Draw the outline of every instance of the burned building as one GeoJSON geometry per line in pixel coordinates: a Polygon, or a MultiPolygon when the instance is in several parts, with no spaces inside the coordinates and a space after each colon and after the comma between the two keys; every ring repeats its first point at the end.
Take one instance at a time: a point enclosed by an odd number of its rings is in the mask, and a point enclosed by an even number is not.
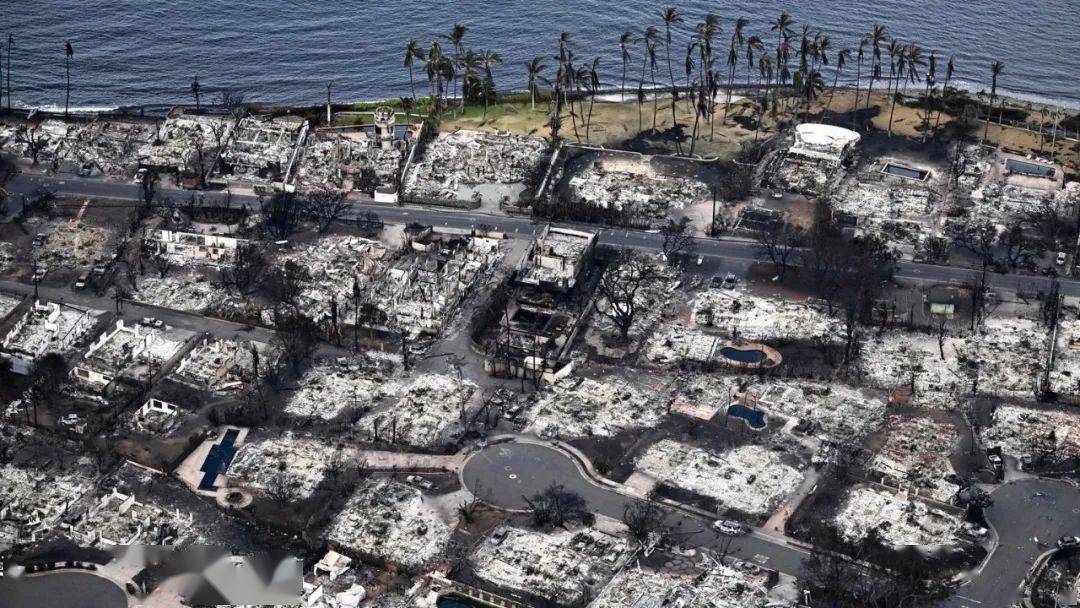
{"type": "Polygon", "coordinates": [[[69,350],[89,331],[94,321],[94,311],[59,303],[37,301],[13,325],[0,342],[0,356],[9,359],[12,364],[12,371],[21,374],[29,374],[35,362],[49,353],[63,353],[69,350]]]}
{"type": "Polygon", "coordinates": [[[793,143],[785,150],[766,157],[764,185],[811,195],[819,195],[828,190],[842,173],[842,166],[849,161],[861,136],[854,131],[830,125],[812,123],[797,125],[793,143]]]}

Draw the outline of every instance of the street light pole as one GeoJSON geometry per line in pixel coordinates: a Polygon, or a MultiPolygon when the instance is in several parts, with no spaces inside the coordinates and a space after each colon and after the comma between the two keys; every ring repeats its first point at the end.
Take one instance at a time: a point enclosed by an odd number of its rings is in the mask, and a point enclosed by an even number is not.
{"type": "Polygon", "coordinates": [[[330,126],[332,118],[331,111],[331,89],[335,81],[327,82],[326,91],[326,116],[327,126],[330,126]]]}

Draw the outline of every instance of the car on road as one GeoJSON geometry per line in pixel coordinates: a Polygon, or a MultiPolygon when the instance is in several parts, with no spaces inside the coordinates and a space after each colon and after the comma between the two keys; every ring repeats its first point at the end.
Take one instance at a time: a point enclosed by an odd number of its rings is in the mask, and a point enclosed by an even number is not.
{"type": "Polygon", "coordinates": [[[736,536],[747,532],[743,525],[737,522],[729,520],[715,520],[713,524],[714,529],[725,535],[736,536]]]}
{"type": "Polygon", "coordinates": [[[43,266],[37,268],[34,272],[31,278],[32,283],[37,284],[41,282],[44,279],[48,272],[48,268],[43,266]]]}
{"type": "Polygon", "coordinates": [[[43,233],[39,233],[35,235],[35,236],[31,244],[35,247],[40,247],[44,245],[47,239],[47,235],[43,233]]]}
{"type": "Polygon", "coordinates": [[[1056,259],[1056,264],[1060,266],[1065,264],[1067,260],[1067,254],[1064,252],[1058,252],[1056,259]]]}
{"type": "Polygon", "coordinates": [[[59,424],[67,426],[72,426],[76,425],[80,422],[80,418],[78,414],[73,413],[69,413],[62,416],[59,420],[59,424]]]}
{"type": "Polygon", "coordinates": [[[73,289],[81,289],[85,288],[89,280],[90,276],[90,271],[86,270],[81,273],[78,277],[73,284],[73,289]]]}
{"type": "Polygon", "coordinates": [[[1076,536],[1062,536],[1057,542],[1057,546],[1059,549],[1070,548],[1080,546],[1080,537],[1076,536]]]}
{"type": "Polygon", "coordinates": [[[152,317],[144,317],[140,322],[142,325],[155,328],[161,328],[165,325],[162,320],[152,317]]]}
{"type": "Polygon", "coordinates": [[[410,484],[426,490],[430,490],[435,486],[432,482],[424,478],[417,475],[410,475],[406,477],[406,481],[410,484]]]}

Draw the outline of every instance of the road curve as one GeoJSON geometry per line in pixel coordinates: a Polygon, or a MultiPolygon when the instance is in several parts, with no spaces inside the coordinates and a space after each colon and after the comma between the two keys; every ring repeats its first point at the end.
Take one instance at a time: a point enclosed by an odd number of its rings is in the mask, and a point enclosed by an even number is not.
{"type": "MultiPolygon", "coordinates": [[[[999,487],[992,493],[994,504],[987,510],[987,517],[998,533],[999,546],[946,605],[958,608],[990,608],[1009,605],[1018,594],[1018,588],[1037,556],[1063,535],[1080,535],[1080,488],[1055,480],[1029,479],[1012,482],[999,487]],[[1035,544],[1036,536],[1043,544],[1035,544]]],[[[545,444],[515,442],[492,445],[472,454],[463,467],[461,478],[467,489],[488,504],[510,510],[524,510],[528,508],[525,498],[557,482],[582,496],[593,512],[617,519],[621,518],[625,507],[639,500],[589,480],[578,460],[563,451],[545,444]]],[[[756,534],[739,538],[731,545],[734,554],[792,575],[798,575],[807,552],[778,538],[756,534]]],[[[686,534],[681,545],[717,547],[720,539],[702,518],[668,508],[668,522],[686,534]]]]}

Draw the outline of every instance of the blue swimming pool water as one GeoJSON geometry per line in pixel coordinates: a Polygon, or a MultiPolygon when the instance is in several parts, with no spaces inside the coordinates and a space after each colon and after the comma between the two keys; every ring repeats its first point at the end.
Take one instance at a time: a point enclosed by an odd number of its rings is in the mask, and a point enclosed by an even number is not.
{"type": "Polygon", "coordinates": [[[755,349],[741,349],[730,347],[723,347],[720,352],[722,356],[730,360],[742,363],[760,363],[766,359],[766,355],[763,351],[755,349]]]}
{"type": "Polygon", "coordinates": [[[726,413],[730,416],[738,417],[744,419],[751,428],[760,430],[766,426],[764,413],[760,411],[751,409],[741,404],[735,404],[730,405],[726,413]]]}
{"type": "Polygon", "coordinates": [[[1034,163],[1026,162],[1013,159],[1006,159],[1006,168],[1013,172],[1042,177],[1052,177],[1055,171],[1054,168],[1034,163]]]}

